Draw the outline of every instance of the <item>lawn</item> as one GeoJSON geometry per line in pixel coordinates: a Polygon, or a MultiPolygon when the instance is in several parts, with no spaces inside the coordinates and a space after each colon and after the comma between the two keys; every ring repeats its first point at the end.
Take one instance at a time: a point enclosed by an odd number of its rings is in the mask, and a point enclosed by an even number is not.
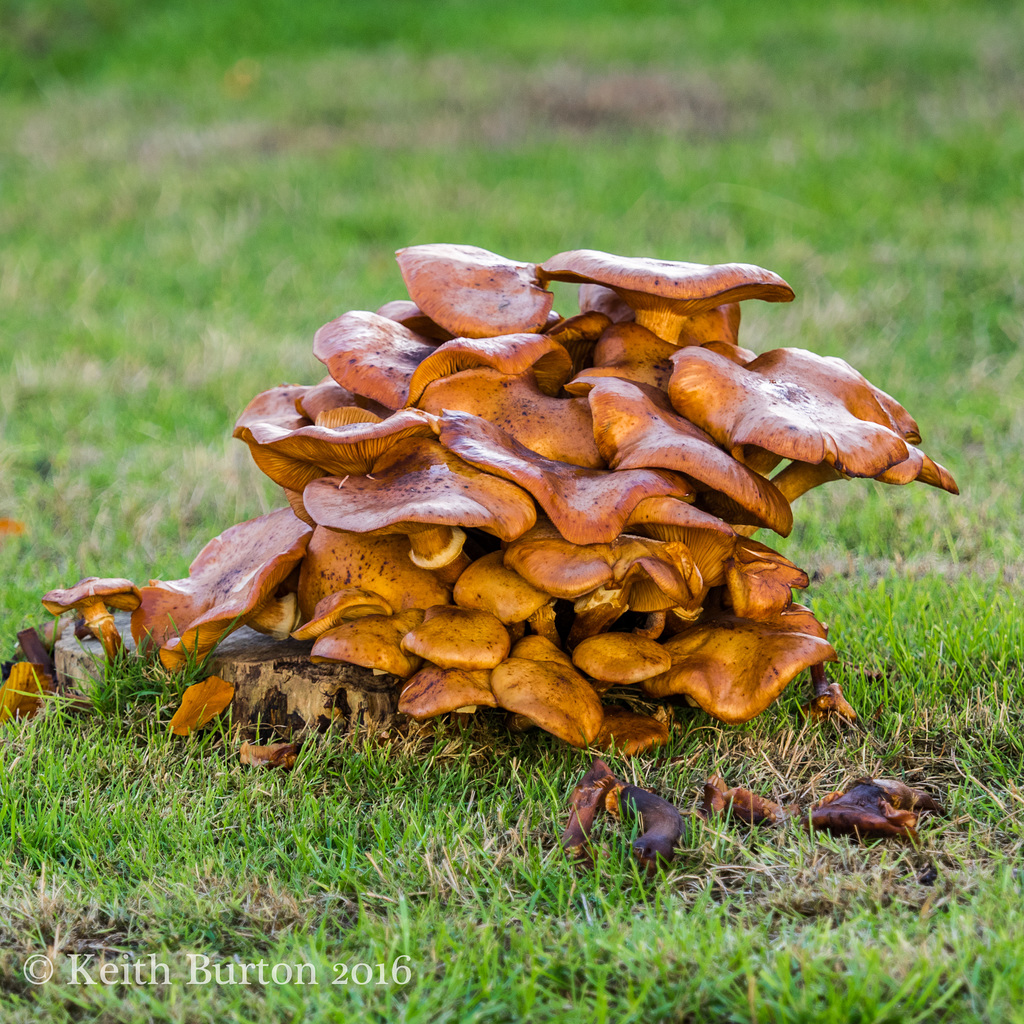
{"type": "MultiPolygon", "coordinates": [[[[0,661],[10,656],[18,629],[43,623],[40,594],[89,574],[176,579],[212,535],[281,503],[230,428],[251,396],[279,382],[314,383],[323,373],[311,350],[313,330],[336,315],[403,296],[394,249],[431,240],[470,243],[531,262],[576,247],[707,263],[743,261],[775,269],[798,293],[792,305],[745,304],[740,342],[756,350],[795,345],[846,359],[917,417],[927,452],[954,472],[962,494],[865,482],[831,484],[797,501],[794,533],[776,546],[814,576],[806,594],[842,658],[833,673],[862,717],[854,729],[803,724],[801,682],[751,725],[725,728],[696,710],[679,712],[669,747],[612,767],[690,810],[709,773],[786,801],[820,796],[865,773],[899,778],[938,794],[949,814],[926,821],[919,849],[690,821],[674,866],[651,883],[638,875],[619,830],[598,831],[604,851],[592,873],[573,870],[557,848],[568,793],[592,756],[540,735],[511,736],[496,719],[440,726],[385,745],[330,734],[308,744],[291,774],[245,770],[223,726],[186,740],[166,732],[182,683],[132,669],[110,676],[93,717],[52,714],[0,734],[0,1015],[6,1021],[398,1021],[1024,1021],[1022,854],[1024,850],[1024,555],[1021,489],[1024,478],[1024,71],[1019,58],[1024,12],[1013,3],[792,3],[785,16],[743,3],[570,2],[539,14],[509,3],[415,2],[362,3],[8,0],[0,14],[0,517],[25,523],[25,534],[0,539],[0,661]],[[310,964],[319,983],[189,984],[190,953],[216,963],[310,964]],[[123,966],[132,956],[166,963],[172,984],[73,985],[72,953],[123,966]],[[50,985],[27,984],[24,958],[56,948],[64,954],[50,985]]],[[[574,313],[572,291],[558,285],[556,308],[574,313]]]]}

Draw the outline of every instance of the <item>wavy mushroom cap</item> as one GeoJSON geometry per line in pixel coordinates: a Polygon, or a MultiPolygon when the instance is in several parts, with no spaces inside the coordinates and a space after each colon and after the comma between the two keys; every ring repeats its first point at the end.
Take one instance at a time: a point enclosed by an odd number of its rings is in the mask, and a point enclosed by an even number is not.
{"type": "Polygon", "coordinates": [[[603,313],[595,311],[588,311],[561,321],[545,331],[546,335],[565,347],[571,358],[573,374],[579,373],[583,367],[591,365],[593,351],[603,332],[612,325],[611,319],[603,313]]]}
{"type": "Polygon", "coordinates": [[[613,470],[659,467],[681,472],[707,489],[721,492],[763,524],[785,536],[791,531],[793,519],[789,503],[771,482],[743,465],[717,445],[710,435],[674,412],[665,397],[659,391],[622,380],[600,380],[592,387],[588,397],[594,421],[594,432],[599,451],[613,470]]]}
{"type": "Polygon", "coordinates": [[[416,404],[429,384],[464,370],[487,367],[508,375],[516,375],[532,369],[534,381],[543,393],[552,397],[557,396],[572,371],[572,361],[568,351],[557,341],[544,334],[519,333],[488,338],[457,338],[443,344],[421,362],[410,378],[408,404],[416,404]]]}
{"type": "Polygon", "coordinates": [[[795,293],[781,277],[763,268],[747,264],[706,265],[641,257],[624,257],[593,250],[574,250],[557,254],[537,267],[540,281],[555,280],[602,285],[612,289],[635,310],[636,322],[650,329],[665,341],[676,342],[685,328],[687,320],[721,305],[754,298],[774,302],[792,301],[795,293]]]}
{"type": "Polygon", "coordinates": [[[604,332],[592,352],[590,365],[581,369],[573,380],[566,385],[566,391],[571,394],[587,394],[586,382],[594,378],[611,377],[635,382],[666,391],[673,371],[672,356],[679,348],[662,340],[649,330],[635,323],[613,324],[604,332]]]}
{"type": "Polygon", "coordinates": [[[311,424],[316,416],[308,416],[301,408],[302,401],[314,389],[306,386],[285,384],[275,387],[258,394],[249,402],[237,419],[234,427],[235,431],[259,422],[273,424],[282,429],[290,431],[311,424]]]}
{"type": "Polygon", "coordinates": [[[572,662],[581,671],[596,680],[614,685],[630,685],[661,674],[669,670],[672,664],[671,657],[658,642],[632,634],[609,632],[590,637],[580,642],[573,650],[572,662]]]}
{"type": "Polygon", "coordinates": [[[410,381],[415,370],[438,346],[436,341],[415,333],[397,322],[372,312],[350,311],[323,326],[314,335],[313,353],[327,368],[332,378],[340,385],[354,392],[368,397],[392,410],[402,409],[408,402],[410,381]]]}
{"type": "MultiPolygon", "coordinates": [[[[339,385],[328,375],[315,385],[303,389],[301,394],[295,396],[295,407],[297,412],[314,424],[321,413],[337,408],[356,406],[357,396],[339,385]]],[[[255,417],[246,423],[236,422],[235,428],[266,419],[259,417],[255,417]]],[[[307,425],[303,423],[295,426],[307,425]]]]}
{"type": "Polygon", "coordinates": [[[426,314],[456,337],[479,338],[519,332],[538,332],[546,326],[554,295],[545,290],[537,279],[535,265],[511,260],[477,246],[436,243],[398,249],[396,258],[411,299],[426,314]]]}
{"type": "Polygon", "coordinates": [[[777,463],[781,457],[814,464],[826,461],[848,476],[876,476],[909,457],[904,431],[912,438],[917,428],[907,413],[842,360],[797,349],[778,349],[762,354],[745,368],[705,348],[681,348],[674,358],[675,370],[668,389],[672,405],[686,418],[708,432],[736,458],[748,463],[766,453],[777,463]]]}
{"type": "Polygon", "coordinates": [[[342,418],[334,418],[335,426],[311,425],[288,431],[272,423],[255,422],[235,429],[234,436],[248,444],[254,462],[274,483],[300,494],[310,482],[325,476],[369,473],[377,460],[395,443],[411,437],[433,438],[436,434],[437,419],[419,409],[400,410],[383,420],[365,419],[374,414],[355,409],[342,418]],[[341,422],[346,418],[353,422],[341,422]]]}
{"type": "Polygon", "coordinates": [[[725,579],[734,613],[740,618],[765,619],[789,606],[792,601],[792,588],[802,589],[810,585],[806,572],[767,546],[749,539],[739,539],[725,565],[725,579]]]}
{"type": "Polygon", "coordinates": [[[605,705],[602,728],[594,741],[594,745],[606,750],[615,749],[624,756],[632,756],[668,742],[669,732],[667,724],[659,721],[649,716],[640,714],[624,708],[605,705]]]}
{"type": "Polygon", "coordinates": [[[313,530],[286,507],[230,528],[209,542],[190,565],[188,578],[167,582],[154,581],[141,590],[142,602],[132,616],[132,634],[140,648],[149,636],[160,648],[160,659],[169,670],[182,667],[190,654],[200,661],[224,636],[255,618],[274,597],[277,590],[304,557],[313,530]]]}
{"type": "Polygon", "coordinates": [[[430,384],[419,401],[419,408],[439,416],[447,410],[463,412],[478,416],[504,430],[528,449],[544,457],[592,468],[603,468],[604,464],[593,437],[593,424],[589,404],[585,398],[557,399],[543,393],[530,370],[513,376],[488,367],[475,370],[466,370],[430,384]]]}
{"type": "Polygon", "coordinates": [[[376,310],[377,314],[400,323],[411,331],[422,336],[444,342],[452,340],[453,335],[435,322],[428,316],[411,300],[394,300],[385,304],[376,310]]]}
{"type": "Polygon", "coordinates": [[[314,640],[325,632],[345,622],[371,615],[392,615],[394,610],[389,603],[379,596],[363,589],[348,587],[326,597],[316,604],[312,618],[290,634],[293,638],[301,641],[314,640]]]}
{"type": "Polygon", "coordinates": [[[720,614],[704,620],[674,635],[662,645],[672,658],[672,668],[665,674],[643,681],[645,692],[659,698],[684,693],[709,714],[729,724],[738,724],[750,720],[768,707],[795,676],[810,666],[837,659],[832,646],[820,637],[789,630],[771,623],[754,621],[720,614]]]}
{"type": "Polygon", "coordinates": [[[572,542],[582,544],[610,542],[620,534],[629,515],[640,501],[655,494],[682,498],[690,497],[692,491],[683,478],[666,470],[631,470],[612,472],[589,469],[545,458],[531,451],[498,427],[476,416],[447,410],[442,417],[441,442],[465,461],[518,484],[531,493],[563,536],[572,542]]]}
{"type": "Polygon", "coordinates": [[[141,600],[140,590],[131,581],[124,578],[112,578],[86,577],[69,588],[51,590],[44,595],[41,600],[46,610],[55,615],[72,610],[82,610],[87,606],[104,606],[121,610],[132,611],[139,607],[141,600]]]}

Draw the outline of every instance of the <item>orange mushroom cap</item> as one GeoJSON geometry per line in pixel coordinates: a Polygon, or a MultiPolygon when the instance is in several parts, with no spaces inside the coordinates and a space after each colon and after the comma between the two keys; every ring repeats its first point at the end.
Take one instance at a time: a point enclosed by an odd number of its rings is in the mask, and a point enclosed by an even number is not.
{"type": "Polygon", "coordinates": [[[494,669],[508,654],[511,646],[508,632],[499,620],[489,612],[446,605],[427,609],[422,624],[409,631],[403,639],[401,645],[404,651],[414,653],[440,667],[473,670],[494,669]]]}
{"type": "Polygon", "coordinates": [[[537,281],[535,264],[517,262],[476,246],[436,243],[398,249],[396,258],[411,299],[432,319],[457,337],[487,337],[518,332],[537,332],[546,327],[554,296],[537,281]]]}
{"type": "Polygon", "coordinates": [[[489,685],[490,672],[486,670],[469,671],[455,668],[441,668],[436,665],[427,665],[409,679],[402,690],[399,699],[398,710],[418,720],[422,720],[474,706],[498,707],[497,701],[489,685]]]}

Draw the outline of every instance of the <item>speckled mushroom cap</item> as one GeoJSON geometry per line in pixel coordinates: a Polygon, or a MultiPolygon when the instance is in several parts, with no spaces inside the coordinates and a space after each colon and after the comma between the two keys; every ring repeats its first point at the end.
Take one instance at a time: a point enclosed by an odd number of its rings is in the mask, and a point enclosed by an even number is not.
{"type": "Polygon", "coordinates": [[[671,637],[662,645],[672,658],[672,668],[662,675],[645,680],[641,686],[655,698],[684,693],[708,713],[729,724],[739,724],[753,718],[769,706],[796,675],[812,665],[837,659],[830,643],[817,636],[791,631],[783,626],[718,614],[703,620],[671,637]]]}
{"type": "Polygon", "coordinates": [[[183,667],[190,655],[200,660],[225,636],[256,616],[303,557],[313,531],[287,507],[232,527],[210,541],[192,563],[186,579],[168,582],[152,581],[150,586],[141,589],[142,602],[132,615],[132,634],[140,648],[150,636],[160,648],[160,659],[169,670],[183,667]]]}
{"type": "Polygon", "coordinates": [[[377,314],[400,323],[415,333],[442,342],[451,340],[453,335],[435,322],[429,317],[411,300],[394,300],[385,304],[376,310],[377,314]]]}
{"type": "Polygon", "coordinates": [[[610,750],[614,747],[621,755],[632,756],[668,742],[669,732],[667,724],[625,708],[605,705],[602,727],[593,744],[602,749],[610,750]]]}
{"type": "Polygon", "coordinates": [[[450,589],[434,572],[415,566],[410,557],[410,542],[405,535],[367,535],[337,531],[318,526],[313,532],[299,575],[298,599],[303,621],[311,619],[320,600],[346,587],[356,587],[379,595],[398,611],[416,608],[423,609],[450,601],[450,589]]]}
{"type": "Polygon", "coordinates": [[[313,617],[290,634],[296,640],[314,640],[328,630],[340,625],[344,622],[372,615],[393,615],[393,609],[390,604],[378,595],[360,588],[346,587],[324,598],[315,606],[313,617]]]}
{"type": "Polygon", "coordinates": [[[593,434],[593,424],[589,404],[585,398],[556,399],[543,393],[530,370],[514,376],[489,368],[463,371],[427,386],[419,402],[419,408],[439,416],[447,410],[455,410],[481,417],[505,431],[527,448],[544,457],[592,468],[603,468],[605,464],[598,451],[593,434]]]}
{"type": "Polygon", "coordinates": [[[612,472],[593,470],[544,458],[526,448],[498,427],[478,417],[459,412],[446,411],[442,417],[441,442],[465,461],[518,484],[534,496],[564,538],[578,544],[611,542],[620,534],[629,515],[640,501],[655,494],[684,498],[693,494],[692,490],[681,476],[664,470],[631,470],[612,472]]]}
{"type": "Polygon", "coordinates": [[[612,289],[635,310],[637,323],[650,329],[665,341],[675,342],[679,338],[687,319],[721,305],[754,298],[776,302],[793,300],[794,292],[782,278],[770,271],[748,264],[705,265],[640,257],[624,257],[597,251],[584,249],[559,253],[538,266],[538,276],[543,283],[552,280],[598,284],[612,289]]]}
{"type": "Polygon", "coordinates": [[[843,360],[796,349],[778,349],[765,353],[744,368],[705,348],[682,348],[673,358],[675,369],[668,391],[673,405],[682,415],[706,431],[736,457],[747,462],[760,453],[815,464],[826,461],[848,476],[875,476],[909,457],[907,441],[919,440],[915,422],[891,398],[875,388],[843,360]]]}
{"type": "Polygon", "coordinates": [[[432,319],[457,337],[478,338],[518,332],[536,332],[545,328],[554,296],[537,281],[535,264],[514,261],[477,246],[438,243],[407,247],[397,251],[396,258],[411,299],[432,319]]]}
{"type": "Polygon", "coordinates": [[[320,328],[314,336],[313,354],[326,365],[332,377],[338,384],[354,392],[368,397],[392,410],[399,410],[408,403],[410,382],[415,369],[439,347],[435,340],[417,334],[395,321],[371,312],[353,311],[344,314],[320,328]]]}

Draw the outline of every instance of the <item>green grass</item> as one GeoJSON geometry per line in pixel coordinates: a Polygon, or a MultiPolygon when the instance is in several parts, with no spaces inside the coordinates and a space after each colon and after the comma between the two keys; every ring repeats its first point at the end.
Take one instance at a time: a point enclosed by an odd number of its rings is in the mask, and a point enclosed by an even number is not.
{"type": "Polygon", "coordinates": [[[816,797],[865,772],[901,777],[941,794],[951,814],[926,823],[921,851],[693,823],[673,871],[652,885],[640,880],[611,827],[594,876],[573,872],[557,854],[566,795],[589,758],[539,737],[512,738],[489,720],[380,748],[331,735],[307,747],[291,775],[245,770],[222,727],[187,742],[165,732],[176,694],[138,672],[111,678],[96,718],[52,714],[0,737],[0,1003],[4,1020],[539,1020],[563,1018],[573,1003],[579,1020],[1021,1020],[1022,664],[1024,376],[1021,10],[1010,4],[792,4],[786,16],[741,4],[573,3],[530,16],[515,4],[392,3],[383,29],[378,5],[14,0],[0,6],[0,517],[25,521],[28,533],[0,543],[0,641],[7,658],[18,629],[41,622],[40,593],[88,574],[178,578],[207,538],[279,502],[229,428],[250,397],[275,383],[319,380],[311,333],[346,308],[372,309],[403,292],[392,250],[421,241],[468,242],[531,261],[577,246],[689,260],[754,262],[780,272],[798,292],[791,306],[745,304],[741,341],[756,350],[791,344],[846,358],[916,415],[928,452],[955,472],[962,496],[869,483],[829,485],[797,502],[794,534],[778,547],[815,575],[808,596],[841,652],[837,675],[863,719],[851,733],[800,725],[795,688],[753,725],[731,730],[684,711],[667,751],[618,767],[689,809],[709,772],[785,800],[816,797]],[[29,987],[19,971],[23,957],[56,945],[66,953],[156,954],[187,976],[186,953],[316,964],[320,986],[29,987]],[[386,963],[410,955],[409,985],[331,986],[332,963],[386,963]],[[940,872],[933,887],[916,881],[927,860],[940,872]]]}

